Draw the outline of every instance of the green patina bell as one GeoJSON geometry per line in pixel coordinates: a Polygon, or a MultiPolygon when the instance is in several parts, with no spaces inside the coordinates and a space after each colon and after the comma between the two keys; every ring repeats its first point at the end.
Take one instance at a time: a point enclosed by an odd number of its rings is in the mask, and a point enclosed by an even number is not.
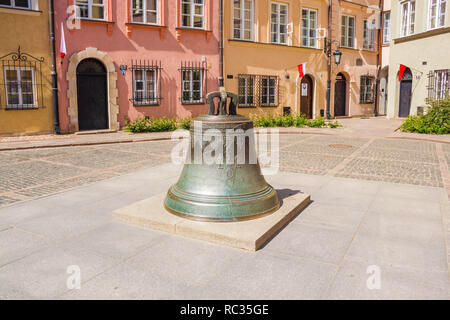
{"type": "Polygon", "coordinates": [[[200,116],[192,121],[190,133],[190,151],[178,182],[169,189],[165,202],[166,209],[172,213],[190,219],[204,221],[228,222],[253,219],[272,213],[280,208],[280,204],[276,190],[267,183],[262,173],[256,154],[253,129],[253,122],[245,117],[236,114],[237,104],[237,96],[227,92],[221,87],[221,91],[208,94],[209,113],[205,116],[200,116]],[[219,99],[217,111],[214,103],[214,99],[219,99]],[[227,108],[229,98],[229,112],[227,108]]]}

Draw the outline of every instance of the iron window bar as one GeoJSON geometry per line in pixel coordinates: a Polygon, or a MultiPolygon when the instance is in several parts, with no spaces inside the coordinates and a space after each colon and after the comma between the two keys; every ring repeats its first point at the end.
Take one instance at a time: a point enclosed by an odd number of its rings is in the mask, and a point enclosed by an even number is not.
{"type": "Polygon", "coordinates": [[[206,104],[207,82],[207,77],[208,69],[206,60],[202,62],[188,61],[181,61],[180,73],[181,87],[181,95],[180,99],[182,104],[189,105],[206,104]],[[200,84],[199,90],[194,90],[194,81],[200,84]],[[201,78],[198,80],[194,80],[194,73],[198,73],[201,78]],[[194,96],[195,92],[200,92],[197,100],[194,96]],[[183,77],[189,74],[189,79],[187,80],[183,77]],[[187,83],[188,88],[184,87],[187,83]]]}
{"type": "Polygon", "coordinates": [[[134,106],[160,106],[162,99],[162,92],[161,88],[162,66],[161,61],[149,60],[132,60],[132,83],[133,95],[130,101],[132,101],[134,106]],[[138,80],[137,74],[141,74],[138,80]],[[150,79],[148,77],[150,73],[150,79]]]}
{"type": "Polygon", "coordinates": [[[0,77],[0,87],[5,99],[2,99],[2,95],[0,92],[0,109],[4,106],[6,110],[24,110],[37,109],[40,107],[44,108],[44,97],[43,92],[44,88],[42,69],[42,64],[45,60],[43,57],[37,58],[27,53],[22,52],[20,45],[17,52],[12,52],[0,57],[1,68],[0,77]]]}
{"type": "Polygon", "coordinates": [[[239,103],[239,107],[245,108],[264,107],[279,107],[279,98],[280,94],[279,85],[279,77],[277,76],[266,75],[244,74],[238,74],[239,87],[238,91],[239,103]],[[241,79],[246,79],[253,79],[253,89],[247,88],[241,86],[241,79]],[[249,103],[248,98],[248,94],[251,89],[253,92],[253,103],[249,103]],[[247,96],[245,96],[245,91],[247,91],[247,96]],[[244,100],[244,104],[240,103],[244,100]]]}
{"type": "Polygon", "coordinates": [[[371,76],[361,76],[360,81],[360,104],[373,104],[374,102],[374,94],[375,90],[374,86],[375,82],[375,77],[371,76]]]}
{"type": "Polygon", "coordinates": [[[428,93],[428,99],[433,100],[440,100],[450,95],[450,68],[445,70],[438,70],[430,71],[428,75],[428,87],[427,85],[428,93]]]}

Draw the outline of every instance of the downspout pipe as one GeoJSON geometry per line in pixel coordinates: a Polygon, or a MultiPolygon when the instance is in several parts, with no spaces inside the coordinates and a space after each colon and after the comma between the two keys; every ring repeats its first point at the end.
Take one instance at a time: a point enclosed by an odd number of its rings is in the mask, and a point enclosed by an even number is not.
{"type": "Polygon", "coordinates": [[[60,134],[59,110],[58,95],[58,87],[56,65],[56,54],[55,35],[54,12],[54,0],[49,0],[49,20],[51,48],[52,68],[51,72],[52,82],[52,99],[53,115],[54,129],[54,133],[60,134]]]}
{"type": "Polygon", "coordinates": [[[219,3],[219,87],[224,87],[224,58],[223,37],[223,0],[220,0],[219,3]]]}
{"type": "MultiPolygon", "coordinates": [[[[331,57],[327,52],[327,64],[328,62],[327,71],[327,80],[326,101],[326,119],[331,119],[331,110],[330,112],[331,106],[331,57]]],[[[332,42],[332,1],[334,0],[330,0],[330,3],[328,9],[328,37],[332,42]]]]}
{"type": "Polygon", "coordinates": [[[374,112],[374,116],[376,117],[378,116],[379,98],[380,79],[381,73],[381,63],[382,55],[381,57],[382,47],[382,31],[383,25],[382,23],[384,7],[384,0],[380,0],[379,2],[380,14],[378,30],[377,39],[378,37],[377,52],[377,67],[376,82],[375,91],[374,112]]]}

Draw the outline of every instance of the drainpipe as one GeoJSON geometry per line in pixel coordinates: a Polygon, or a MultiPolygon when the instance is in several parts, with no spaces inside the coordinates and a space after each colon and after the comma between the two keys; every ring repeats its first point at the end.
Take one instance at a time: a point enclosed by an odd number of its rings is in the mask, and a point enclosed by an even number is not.
{"type": "Polygon", "coordinates": [[[374,112],[374,116],[376,117],[378,116],[379,98],[379,93],[381,70],[381,63],[382,55],[381,57],[382,47],[382,29],[383,25],[382,22],[384,6],[384,0],[379,0],[380,15],[378,32],[377,36],[378,40],[377,48],[378,46],[377,55],[377,69],[376,82],[375,91],[374,112]]]}
{"type": "Polygon", "coordinates": [[[52,64],[52,69],[51,73],[52,77],[52,103],[53,111],[54,131],[56,134],[60,134],[59,109],[58,96],[58,88],[56,66],[56,54],[55,37],[54,14],[54,0],[49,0],[49,17],[50,35],[50,39],[52,48],[51,52],[52,64]]]}
{"type": "MultiPolygon", "coordinates": [[[[327,77],[327,81],[326,102],[326,117],[328,120],[331,119],[331,111],[330,113],[331,99],[331,55],[330,57],[327,53],[328,64],[327,71],[328,76],[327,77]]],[[[328,9],[328,37],[331,41],[332,39],[332,1],[334,0],[330,0],[330,3],[328,9]]]]}
{"type": "Polygon", "coordinates": [[[219,3],[219,55],[219,74],[220,72],[219,79],[219,87],[224,87],[224,62],[223,33],[223,0],[220,0],[219,3]]]}

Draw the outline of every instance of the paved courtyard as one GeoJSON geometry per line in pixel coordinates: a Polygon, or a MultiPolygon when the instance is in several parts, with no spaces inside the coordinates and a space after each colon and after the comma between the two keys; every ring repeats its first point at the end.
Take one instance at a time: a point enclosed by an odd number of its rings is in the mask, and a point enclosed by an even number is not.
{"type": "Polygon", "coordinates": [[[77,298],[239,299],[243,298],[304,299],[402,299],[433,298],[446,299],[450,297],[449,265],[450,223],[449,186],[450,144],[374,137],[361,138],[307,134],[283,134],[280,139],[280,173],[266,178],[278,189],[289,189],[311,194],[312,203],[290,224],[257,253],[249,253],[113,223],[111,214],[114,210],[165,191],[178,178],[181,168],[170,163],[170,153],[174,142],[161,141],[9,151],[0,151],[0,275],[0,298],[47,298],[68,299],[77,298]],[[82,283],[80,290],[67,288],[67,267],[80,266],[82,283]],[[371,290],[367,287],[368,273],[374,267],[381,271],[380,288],[371,290]]]}

